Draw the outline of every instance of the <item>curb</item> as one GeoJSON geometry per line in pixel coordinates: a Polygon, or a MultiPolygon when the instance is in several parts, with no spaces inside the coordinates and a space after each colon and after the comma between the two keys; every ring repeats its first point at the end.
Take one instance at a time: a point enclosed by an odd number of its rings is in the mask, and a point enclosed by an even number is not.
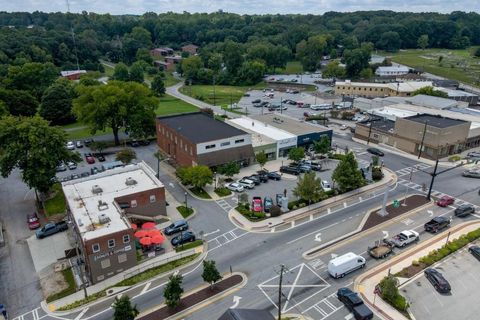
{"type": "MultiPolygon", "coordinates": [[[[409,211],[399,216],[383,222],[375,226],[361,232],[369,216],[374,212],[382,208],[379,206],[369,210],[362,220],[358,227],[353,231],[336,239],[330,241],[322,245],[305,252],[301,255],[305,259],[310,260],[320,255],[330,251],[338,246],[346,244],[345,242],[353,240],[360,235],[363,236],[372,232],[376,231],[382,227],[387,226],[413,214],[435,203],[432,199],[431,201],[423,205],[409,211]],[[308,252],[318,250],[316,249],[320,250],[311,256],[306,256],[308,252]],[[323,247],[321,250],[319,248],[323,247]]],[[[417,195],[424,196],[422,194],[413,194],[417,195]]]]}
{"type": "MultiPolygon", "coordinates": [[[[197,258],[190,262],[184,265],[178,267],[167,272],[146,280],[142,282],[118,291],[115,295],[117,295],[128,290],[145,285],[146,282],[154,281],[161,278],[166,277],[177,272],[179,272],[183,269],[190,267],[195,264],[204,260],[208,253],[208,245],[206,241],[204,244],[203,251],[197,258]]],[[[81,311],[86,308],[103,302],[107,299],[113,297],[108,295],[101,298],[85,304],[73,309],[68,310],[64,311],[50,311],[49,304],[44,300],[39,304],[45,313],[53,317],[58,316],[64,316],[73,313],[81,311]]]]}
{"type": "MultiPolygon", "coordinates": [[[[248,283],[248,278],[246,274],[241,272],[234,272],[228,275],[227,279],[228,278],[235,275],[240,275],[242,278],[242,282],[232,287],[227,290],[208,298],[177,313],[165,319],[165,320],[172,319],[182,319],[192,313],[207,306],[207,305],[223,298],[244,287],[248,283]]],[[[140,318],[158,310],[166,306],[163,302],[162,304],[155,307],[149,310],[143,312],[135,318],[140,318]]],[[[188,292],[184,297],[188,296],[197,292],[210,286],[209,284],[203,284],[188,292]]]]}

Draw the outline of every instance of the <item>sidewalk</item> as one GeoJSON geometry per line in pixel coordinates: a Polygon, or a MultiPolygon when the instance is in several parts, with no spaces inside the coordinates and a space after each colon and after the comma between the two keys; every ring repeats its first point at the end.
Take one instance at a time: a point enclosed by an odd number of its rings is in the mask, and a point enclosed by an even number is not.
{"type": "Polygon", "coordinates": [[[318,213],[323,210],[329,212],[328,208],[341,204],[351,197],[357,197],[364,193],[378,190],[396,183],[397,177],[394,172],[387,168],[384,168],[385,174],[384,178],[380,181],[346,193],[328,199],[284,214],[278,217],[270,218],[261,221],[255,222],[250,221],[233,208],[229,213],[229,220],[238,227],[247,231],[264,232],[271,232],[272,228],[300,219],[304,218],[314,213],[318,213]]]}
{"type": "MultiPolygon", "coordinates": [[[[433,250],[437,249],[444,245],[448,234],[450,234],[449,239],[458,239],[461,235],[480,228],[480,221],[469,221],[451,228],[446,232],[444,232],[401,253],[390,260],[366,272],[355,279],[354,284],[354,290],[360,293],[365,303],[375,311],[376,315],[382,319],[395,320],[406,320],[408,319],[391,306],[384,301],[378,296],[375,299],[375,305],[373,304],[374,298],[374,287],[389,273],[394,274],[400,271],[404,268],[410,266],[413,260],[417,260],[426,255],[433,250]]],[[[400,287],[410,280],[403,278],[399,278],[401,283],[400,287]]]]}

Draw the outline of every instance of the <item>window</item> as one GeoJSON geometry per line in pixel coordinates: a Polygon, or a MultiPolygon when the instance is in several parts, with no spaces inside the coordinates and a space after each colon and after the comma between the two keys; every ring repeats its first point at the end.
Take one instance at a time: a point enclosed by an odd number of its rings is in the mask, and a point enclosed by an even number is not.
{"type": "Polygon", "coordinates": [[[226,146],[230,145],[230,143],[228,140],[227,142],[223,142],[219,145],[221,146],[224,147],[222,146],[226,146]]]}
{"type": "Polygon", "coordinates": [[[131,200],[131,207],[133,208],[137,207],[137,201],[135,200],[131,200]]]}
{"type": "Polygon", "coordinates": [[[177,136],[175,136],[175,143],[177,143],[177,136]]]}
{"type": "Polygon", "coordinates": [[[191,145],[190,148],[190,155],[193,155],[193,151],[191,145]]]}
{"type": "Polygon", "coordinates": [[[127,256],[124,252],[123,254],[118,255],[118,261],[119,263],[123,263],[127,261],[127,256]]]}
{"type": "Polygon", "coordinates": [[[101,265],[102,269],[109,268],[111,266],[110,259],[108,258],[106,259],[105,259],[101,261],[101,265]]]}
{"type": "Polygon", "coordinates": [[[150,195],[150,203],[152,203],[156,202],[156,196],[154,195],[150,195]]]}
{"type": "Polygon", "coordinates": [[[130,236],[127,234],[128,235],[124,235],[123,238],[123,243],[129,243],[130,241],[130,236]]]}
{"type": "Polygon", "coordinates": [[[188,152],[187,144],[186,143],[184,148],[186,153],[187,152],[188,152]]]}
{"type": "Polygon", "coordinates": [[[180,138],[180,148],[184,147],[183,146],[183,142],[180,138]]]}
{"type": "Polygon", "coordinates": [[[108,247],[111,248],[115,247],[115,240],[113,239],[109,239],[108,242],[108,247]]]}
{"type": "Polygon", "coordinates": [[[204,148],[209,149],[215,148],[216,145],[214,144],[210,145],[208,145],[204,148]]]}
{"type": "Polygon", "coordinates": [[[238,139],[240,140],[235,140],[235,144],[242,143],[244,142],[244,139],[238,139]]]}
{"type": "Polygon", "coordinates": [[[100,246],[97,242],[96,244],[93,244],[92,247],[92,251],[95,253],[100,251],[100,246]]]}

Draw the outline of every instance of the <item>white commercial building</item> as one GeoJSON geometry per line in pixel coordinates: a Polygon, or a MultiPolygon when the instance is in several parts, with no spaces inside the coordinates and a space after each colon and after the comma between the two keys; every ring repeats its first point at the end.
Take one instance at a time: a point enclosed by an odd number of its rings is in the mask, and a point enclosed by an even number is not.
{"type": "Polygon", "coordinates": [[[376,75],[381,76],[395,76],[408,74],[410,70],[408,67],[398,65],[396,66],[382,66],[378,67],[375,73],[376,75]]]}

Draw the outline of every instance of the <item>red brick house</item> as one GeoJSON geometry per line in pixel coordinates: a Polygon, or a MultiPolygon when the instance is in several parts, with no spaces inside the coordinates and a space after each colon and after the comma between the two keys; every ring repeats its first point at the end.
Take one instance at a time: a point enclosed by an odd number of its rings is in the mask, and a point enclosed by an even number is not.
{"type": "Polygon", "coordinates": [[[191,44],[187,44],[189,45],[186,45],[181,48],[182,50],[182,52],[187,52],[192,55],[194,55],[198,53],[198,46],[191,44]]]}

